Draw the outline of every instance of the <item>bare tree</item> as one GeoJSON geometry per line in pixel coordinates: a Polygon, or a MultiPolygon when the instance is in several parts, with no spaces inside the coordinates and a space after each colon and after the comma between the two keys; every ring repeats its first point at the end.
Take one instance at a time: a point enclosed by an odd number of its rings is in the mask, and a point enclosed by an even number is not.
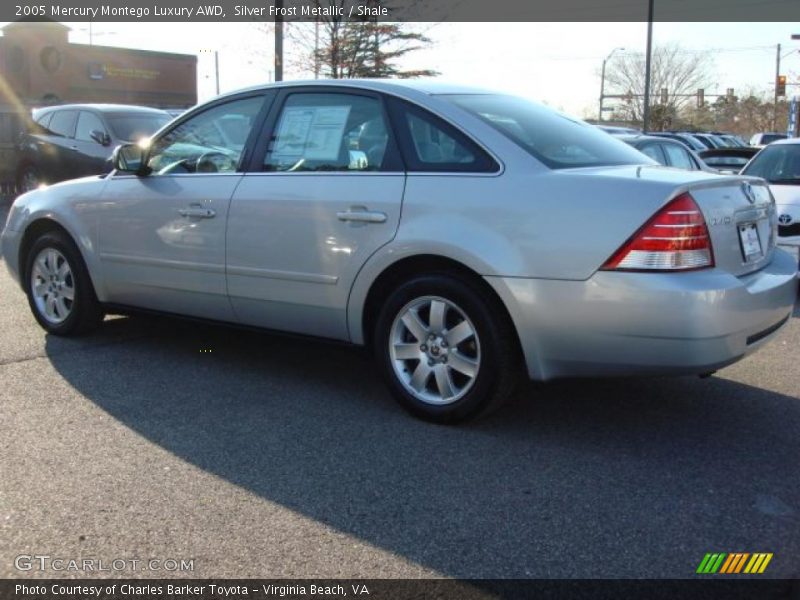
{"type": "MultiPolygon", "coordinates": [[[[349,20],[345,17],[335,16],[337,12],[348,16],[350,0],[315,0],[314,5],[322,10],[339,7],[340,11],[329,10],[325,12],[334,16],[320,16],[315,22],[293,23],[286,34],[295,50],[290,64],[293,68],[319,76],[333,78],[378,77],[410,78],[437,75],[436,71],[431,69],[403,70],[397,63],[408,54],[429,47],[433,41],[422,32],[414,30],[409,24],[381,22],[377,19],[349,20]]],[[[367,5],[379,6],[384,3],[379,0],[371,0],[367,5]]]]}
{"type": "MultiPolygon", "coordinates": [[[[650,99],[651,113],[651,129],[657,130],[666,128],[676,121],[678,114],[688,103],[693,102],[698,88],[710,87],[713,63],[708,54],[691,53],[683,51],[678,45],[669,44],[653,48],[651,68],[651,95],[650,99]],[[666,97],[662,99],[662,90],[666,90],[666,97]]],[[[617,54],[606,70],[606,81],[611,93],[623,96],[614,117],[631,122],[642,122],[644,109],[645,67],[645,55],[641,53],[617,54]]]]}

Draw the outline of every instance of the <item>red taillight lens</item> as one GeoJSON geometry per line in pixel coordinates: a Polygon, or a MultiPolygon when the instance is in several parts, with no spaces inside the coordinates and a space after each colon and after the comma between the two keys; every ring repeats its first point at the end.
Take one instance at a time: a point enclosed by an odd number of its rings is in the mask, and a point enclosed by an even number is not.
{"type": "Polygon", "coordinates": [[[685,193],[671,201],[657,213],[605,263],[602,270],[651,270],[660,271],[697,269],[714,266],[713,252],[707,226],[701,211],[690,194],[685,193]]]}

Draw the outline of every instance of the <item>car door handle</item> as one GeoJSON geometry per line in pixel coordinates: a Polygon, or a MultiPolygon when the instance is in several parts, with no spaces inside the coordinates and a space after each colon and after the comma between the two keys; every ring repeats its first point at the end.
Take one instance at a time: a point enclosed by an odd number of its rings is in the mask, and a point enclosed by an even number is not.
{"type": "Polygon", "coordinates": [[[203,208],[199,206],[193,206],[181,209],[178,211],[180,215],[184,217],[205,218],[213,218],[216,214],[214,210],[209,208],[203,208]]]}
{"type": "Polygon", "coordinates": [[[337,211],[337,218],[341,221],[359,222],[370,223],[384,223],[387,219],[387,215],[383,212],[360,210],[337,211]]]}

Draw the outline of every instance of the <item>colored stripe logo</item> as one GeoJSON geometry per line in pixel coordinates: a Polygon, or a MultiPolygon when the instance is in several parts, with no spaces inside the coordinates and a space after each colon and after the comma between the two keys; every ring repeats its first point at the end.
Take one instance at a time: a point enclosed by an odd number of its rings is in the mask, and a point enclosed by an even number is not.
{"type": "Polygon", "coordinates": [[[762,574],[773,557],[773,553],[707,553],[699,565],[696,571],[697,574],[738,574],[742,573],[749,574],[762,574]]]}

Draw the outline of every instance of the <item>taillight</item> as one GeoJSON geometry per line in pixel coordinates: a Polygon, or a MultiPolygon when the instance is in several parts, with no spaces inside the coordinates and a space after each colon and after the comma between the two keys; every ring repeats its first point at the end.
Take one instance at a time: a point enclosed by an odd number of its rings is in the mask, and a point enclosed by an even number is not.
{"type": "Polygon", "coordinates": [[[667,271],[674,270],[686,270],[712,267],[714,263],[712,248],[707,226],[701,211],[689,193],[684,193],[670,202],[660,210],[638,231],[603,265],[602,269],[607,270],[667,271]]]}

